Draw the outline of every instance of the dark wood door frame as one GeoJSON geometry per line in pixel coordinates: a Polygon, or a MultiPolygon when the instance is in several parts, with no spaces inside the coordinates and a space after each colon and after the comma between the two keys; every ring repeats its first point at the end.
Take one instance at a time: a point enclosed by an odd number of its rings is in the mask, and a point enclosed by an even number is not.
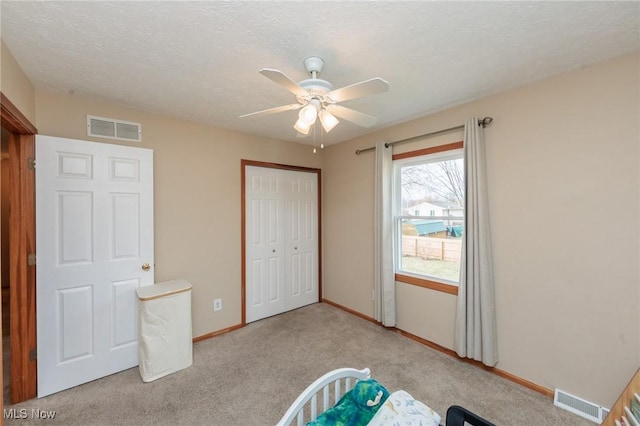
{"type": "Polygon", "coordinates": [[[305,172],[317,174],[317,207],[318,229],[318,300],[322,301],[322,243],[321,192],[321,169],[304,167],[241,159],[241,269],[241,326],[246,326],[246,225],[246,210],[245,187],[246,183],[245,176],[245,167],[252,166],[305,172]]]}
{"type": "Polygon", "coordinates": [[[12,404],[37,397],[36,326],[36,290],[35,285],[36,275],[35,266],[29,266],[29,255],[35,253],[35,171],[33,167],[35,156],[35,135],[38,129],[0,92],[1,125],[9,134],[8,149],[9,155],[9,234],[10,318],[10,347],[11,357],[10,380],[10,397],[12,404]]]}

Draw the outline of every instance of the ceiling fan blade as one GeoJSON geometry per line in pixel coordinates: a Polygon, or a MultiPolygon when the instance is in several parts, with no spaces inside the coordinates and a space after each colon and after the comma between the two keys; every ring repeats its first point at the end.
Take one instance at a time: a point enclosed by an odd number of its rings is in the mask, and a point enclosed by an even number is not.
{"type": "Polygon", "coordinates": [[[263,75],[282,86],[290,92],[297,96],[304,97],[309,95],[307,91],[280,71],[278,70],[265,68],[258,71],[263,75]]]}
{"type": "Polygon", "coordinates": [[[327,111],[338,117],[342,118],[346,120],[354,123],[363,127],[370,127],[374,126],[377,122],[377,118],[367,114],[362,113],[352,109],[339,105],[332,104],[326,107],[327,111]]]}
{"type": "Polygon", "coordinates": [[[264,115],[276,113],[285,111],[298,109],[302,107],[302,104],[297,103],[295,104],[286,105],[268,109],[255,112],[242,115],[240,115],[240,118],[256,115],[264,115]]]}
{"type": "Polygon", "coordinates": [[[365,96],[385,92],[389,90],[389,83],[380,77],[367,80],[337,89],[333,90],[326,95],[336,102],[340,102],[365,96]]]}

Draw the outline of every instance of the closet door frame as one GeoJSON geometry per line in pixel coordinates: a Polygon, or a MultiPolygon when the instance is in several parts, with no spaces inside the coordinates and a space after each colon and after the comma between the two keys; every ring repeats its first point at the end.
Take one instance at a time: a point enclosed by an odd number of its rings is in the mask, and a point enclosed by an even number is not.
{"type": "Polygon", "coordinates": [[[282,164],[241,159],[241,288],[242,326],[246,326],[246,286],[247,282],[246,269],[246,197],[245,189],[246,185],[246,167],[249,166],[313,173],[317,174],[317,215],[318,225],[317,229],[318,255],[318,301],[322,301],[322,242],[321,238],[322,232],[321,201],[321,169],[282,164]]]}

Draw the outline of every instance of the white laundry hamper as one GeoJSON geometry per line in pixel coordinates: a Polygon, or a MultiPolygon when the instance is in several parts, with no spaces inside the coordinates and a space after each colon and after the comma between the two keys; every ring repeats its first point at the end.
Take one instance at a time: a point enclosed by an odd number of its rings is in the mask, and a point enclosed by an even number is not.
{"type": "Polygon", "coordinates": [[[149,286],[141,287],[137,289],[139,300],[139,320],[138,349],[140,374],[144,382],[149,382],[188,367],[192,365],[193,359],[192,325],[191,318],[191,284],[185,280],[173,280],[149,286]]]}

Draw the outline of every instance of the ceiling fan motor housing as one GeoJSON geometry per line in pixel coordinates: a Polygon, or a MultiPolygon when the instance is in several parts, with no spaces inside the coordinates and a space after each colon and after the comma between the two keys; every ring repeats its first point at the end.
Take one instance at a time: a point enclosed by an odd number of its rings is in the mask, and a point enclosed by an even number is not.
{"type": "Polygon", "coordinates": [[[307,79],[300,82],[299,81],[299,85],[309,92],[313,94],[317,91],[317,94],[324,94],[332,90],[333,90],[333,85],[326,80],[315,78],[307,79]]]}
{"type": "MultiPolygon", "coordinates": [[[[316,98],[322,102],[326,102],[329,100],[325,98],[326,94],[333,90],[332,84],[325,80],[316,78],[310,78],[312,79],[307,79],[300,82],[299,85],[306,90],[311,98],[316,98]]],[[[303,103],[310,99],[306,98],[297,97],[298,101],[303,103]]]]}

